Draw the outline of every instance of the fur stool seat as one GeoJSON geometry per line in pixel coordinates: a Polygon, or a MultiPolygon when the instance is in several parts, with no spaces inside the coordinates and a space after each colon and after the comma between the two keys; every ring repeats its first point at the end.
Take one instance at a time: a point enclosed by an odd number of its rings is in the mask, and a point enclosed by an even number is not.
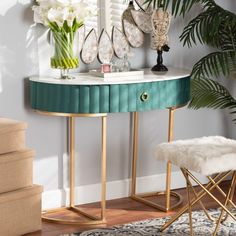
{"type": "Polygon", "coordinates": [[[156,151],[156,155],[157,159],[161,160],[170,161],[175,165],[180,167],[184,167],[190,170],[201,174],[206,176],[218,173],[232,170],[236,170],[236,141],[219,136],[213,136],[209,137],[196,138],[187,140],[180,140],[169,143],[165,143],[158,145],[156,151]]]}
{"type": "Polygon", "coordinates": [[[213,220],[209,215],[202,202],[201,201],[205,195],[208,195],[221,206],[222,210],[220,215],[216,222],[216,226],[213,235],[217,234],[220,224],[230,216],[236,221],[235,215],[229,210],[229,206],[235,209],[236,207],[233,200],[236,184],[236,141],[218,136],[213,136],[211,137],[205,137],[186,140],[180,140],[169,143],[163,143],[159,145],[156,150],[156,156],[158,160],[162,160],[169,161],[180,168],[186,180],[188,201],[188,204],[181,209],[175,216],[162,227],[162,231],[168,227],[183,214],[188,211],[189,212],[190,230],[190,235],[194,235],[194,230],[192,224],[192,218],[191,214],[193,205],[199,202],[209,220],[213,220]],[[231,184],[227,193],[222,190],[219,185],[220,183],[231,175],[232,175],[231,184]],[[197,179],[191,171],[193,171],[203,175],[206,175],[209,180],[208,184],[205,186],[197,179]],[[213,195],[212,190],[217,189],[224,198],[224,202],[223,203],[213,195]],[[198,194],[193,187],[192,182],[194,182],[200,186],[202,190],[198,194]],[[191,198],[190,192],[192,191],[194,198],[191,198]]]}

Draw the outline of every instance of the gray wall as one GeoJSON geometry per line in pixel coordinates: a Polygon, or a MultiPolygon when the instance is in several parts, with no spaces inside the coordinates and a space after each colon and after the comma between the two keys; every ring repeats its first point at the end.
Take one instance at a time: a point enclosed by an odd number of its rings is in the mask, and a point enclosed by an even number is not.
{"type": "MultiPolygon", "coordinates": [[[[67,185],[67,169],[62,165],[67,163],[66,126],[66,120],[62,118],[41,116],[31,111],[29,107],[27,78],[32,75],[52,73],[49,64],[50,51],[47,44],[41,36],[45,29],[33,25],[31,6],[29,1],[16,1],[2,0],[0,4],[0,110],[1,116],[28,122],[27,141],[28,146],[33,148],[38,152],[34,164],[34,182],[44,185],[46,191],[61,188],[67,185]]],[[[98,183],[100,179],[99,165],[100,161],[100,119],[78,118],[76,122],[76,153],[78,174],[76,184],[83,185],[98,183]]],[[[180,139],[212,135],[223,135],[236,138],[234,126],[229,115],[225,112],[221,111],[203,110],[195,111],[184,108],[176,112],[175,127],[175,138],[180,139]]],[[[138,176],[147,176],[165,172],[164,164],[153,159],[153,151],[158,143],[167,140],[167,128],[168,114],[166,110],[140,113],[139,163],[138,176]]],[[[127,179],[130,175],[131,130],[130,132],[131,120],[130,114],[109,114],[108,121],[108,181],[127,179]]],[[[178,36],[183,28],[184,22],[181,18],[174,19],[170,31],[170,52],[164,55],[165,64],[181,67],[190,68],[197,60],[208,52],[208,48],[199,46],[189,50],[179,43],[178,36]]],[[[157,55],[147,47],[134,50],[136,56],[131,61],[133,68],[151,67],[155,62],[157,55]]],[[[232,10],[236,11],[235,0],[228,0],[226,6],[232,10]]],[[[85,71],[87,67],[81,65],[80,70],[85,71]]],[[[230,81],[231,87],[235,87],[234,82],[230,81]]],[[[197,9],[189,15],[195,15],[197,9]]],[[[95,67],[98,63],[94,63],[91,68],[95,67]]]]}

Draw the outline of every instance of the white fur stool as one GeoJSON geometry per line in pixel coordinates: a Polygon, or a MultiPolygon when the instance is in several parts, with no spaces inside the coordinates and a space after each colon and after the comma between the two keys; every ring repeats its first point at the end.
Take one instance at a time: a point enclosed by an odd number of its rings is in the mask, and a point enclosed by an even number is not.
{"type": "Polygon", "coordinates": [[[218,136],[214,136],[212,137],[205,137],[186,140],[181,140],[168,143],[163,143],[157,146],[156,154],[157,160],[163,160],[172,162],[175,165],[180,167],[183,174],[186,179],[188,199],[188,205],[184,207],[168,222],[162,227],[162,231],[168,227],[184,213],[187,211],[189,212],[190,228],[190,234],[193,235],[192,220],[192,206],[199,201],[208,218],[211,219],[211,218],[202,204],[201,199],[207,194],[217,202],[222,208],[221,214],[217,222],[214,234],[215,236],[223,219],[226,219],[229,214],[236,222],[236,218],[228,208],[229,205],[236,207],[233,201],[233,197],[235,189],[236,181],[236,141],[218,136]],[[220,183],[232,174],[233,173],[229,190],[226,194],[219,186],[220,183]],[[208,177],[209,183],[205,186],[189,171],[193,171],[208,177]],[[216,188],[225,198],[224,205],[210,192],[216,188]],[[202,189],[201,193],[196,193],[192,185],[191,180],[198,184],[202,189]],[[190,199],[190,190],[192,190],[194,195],[194,199],[190,199]],[[226,212],[226,217],[223,217],[226,212]]]}

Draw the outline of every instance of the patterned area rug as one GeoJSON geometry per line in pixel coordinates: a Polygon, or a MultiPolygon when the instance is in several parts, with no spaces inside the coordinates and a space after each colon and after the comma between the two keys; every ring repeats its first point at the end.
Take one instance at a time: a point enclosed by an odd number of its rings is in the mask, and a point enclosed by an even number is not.
{"type": "MultiPolygon", "coordinates": [[[[132,223],[123,225],[116,226],[111,228],[98,229],[70,235],[71,236],[126,236],[130,235],[139,236],[165,236],[169,235],[176,236],[185,236],[189,235],[189,224],[188,214],[185,214],[177,221],[168,228],[165,232],[161,233],[160,230],[161,227],[169,218],[154,219],[137,222],[132,223]]],[[[209,220],[206,217],[203,211],[197,211],[193,213],[193,225],[196,236],[208,236],[212,235],[215,227],[215,223],[209,220]]],[[[230,217],[228,217],[228,220],[222,224],[218,232],[217,236],[236,236],[236,222],[230,217]]],[[[219,210],[210,210],[209,212],[212,217],[217,218],[221,212],[219,210]]]]}

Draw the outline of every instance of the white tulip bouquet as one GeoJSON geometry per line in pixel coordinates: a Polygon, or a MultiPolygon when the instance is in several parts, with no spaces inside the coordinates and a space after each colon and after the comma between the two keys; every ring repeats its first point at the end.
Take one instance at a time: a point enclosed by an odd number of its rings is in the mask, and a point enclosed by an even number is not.
{"type": "Polygon", "coordinates": [[[84,20],[89,14],[89,10],[87,4],[82,1],[84,0],[36,0],[37,5],[33,6],[34,16],[34,20],[36,23],[40,23],[50,28],[50,29],[53,34],[54,43],[55,47],[54,55],[51,59],[51,65],[53,68],[66,69],[70,69],[78,67],[78,55],[74,55],[73,46],[77,30],[84,24],[84,20]]]}

